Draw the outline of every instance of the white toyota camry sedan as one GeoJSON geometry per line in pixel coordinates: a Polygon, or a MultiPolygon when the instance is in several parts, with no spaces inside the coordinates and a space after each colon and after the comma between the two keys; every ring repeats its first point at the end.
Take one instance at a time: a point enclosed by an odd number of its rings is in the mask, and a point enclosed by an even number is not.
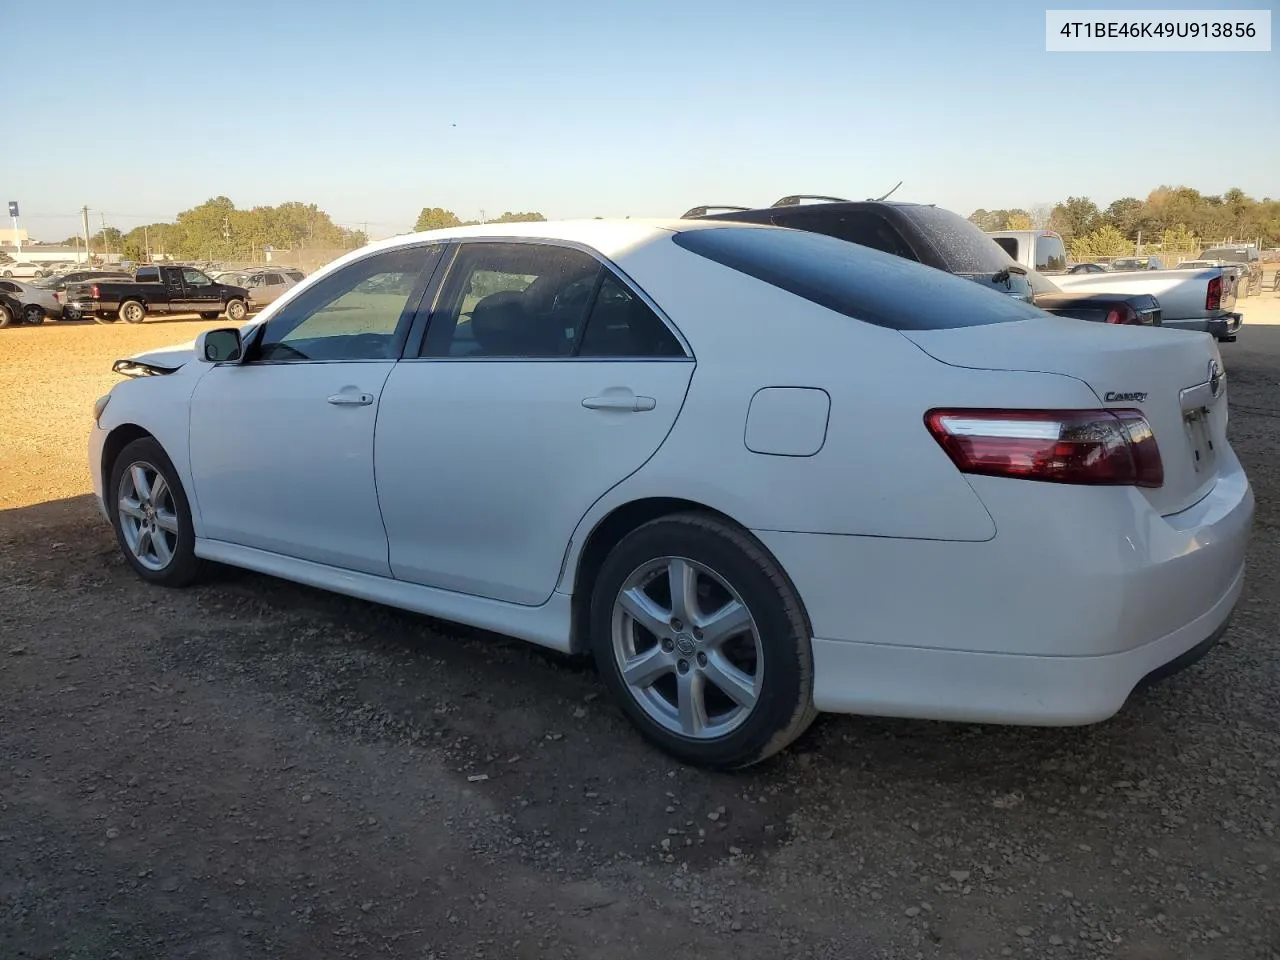
{"type": "Polygon", "coordinates": [[[130,566],[155,585],[183,586],[212,560],[593,656],[616,702],[646,737],[687,762],[733,768],[767,757],[797,737],[818,711],[1014,724],[1081,725],[1112,716],[1138,684],[1192,661],[1220,636],[1241,590],[1254,497],[1227,437],[1226,377],[1211,336],[1059,319],[968,281],[838,239],[779,228],[708,221],[596,221],[468,227],[396,238],[357,250],[296,286],[247,327],[206,331],[191,345],[116,363],[126,378],[96,403],[89,455],[97,495],[130,566]]]}

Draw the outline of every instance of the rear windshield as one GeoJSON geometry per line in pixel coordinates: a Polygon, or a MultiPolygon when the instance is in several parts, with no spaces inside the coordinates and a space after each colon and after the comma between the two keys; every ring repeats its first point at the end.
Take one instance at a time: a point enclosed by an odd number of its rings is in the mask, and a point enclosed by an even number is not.
{"type": "Polygon", "coordinates": [[[1250,261],[1250,251],[1241,249],[1217,248],[1212,248],[1201,253],[1203,259],[1240,263],[1246,263],[1250,261]]]}
{"type": "Polygon", "coordinates": [[[923,205],[915,206],[902,205],[895,208],[897,212],[913,223],[924,237],[935,249],[949,271],[955,273],[994,273],[1008,266],[1009,257],[999,244],[971,222],[951,211],[923,205]]]}
{"type": "Polygon", "coordinates": [[[850,317],[894,330],[948,329],[1046,317],[1039,309],[973,282],[889,254],[818,234],[779,228],[728,227],[713,229],[691,230],[677,234],[673,242],[691,252],[850,317]]]}

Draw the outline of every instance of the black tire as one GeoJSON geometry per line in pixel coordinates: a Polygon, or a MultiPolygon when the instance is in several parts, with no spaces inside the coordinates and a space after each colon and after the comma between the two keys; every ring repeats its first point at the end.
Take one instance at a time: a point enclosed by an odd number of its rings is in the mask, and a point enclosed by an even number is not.
{"type": "Polygon", "coordinates": [[[195,537],[190,506],[175,469],[160,444],[151,437],[144,437],[127,444],[111,466],[104,493],[110,518],[118,544],[127,562],[142,579],[154,584],[174,588],[188,585],[197,579],[203,571],[205,563],[193,554],[195,537]],[[177,522],[176,536],[170,546],[170,560],[158,569],[143,563],[130,545],[129,536],[125,531],[120,510],[122,483],[126,473],[137,464],[162,475],[170,493],[168,501],[177,522]]]}
{"type": "Polygon", "coordinates": [[[3,270],[3,278],[12,278],[13,275],[11,270],[3,270]]]}
{"type": "Polygon", "coordinates": [[[72,322],[81,320],[83,317],[80,311],[76,308],[70,307],[63,307],[63,311],[61,319],[64,321],[72,322]]]}
{"type": "MultiPolygon", "coordinates": [[[[812,705],[813,667],[810,633],[795,588],[760,543],[745,531],[706,514],[684,513],[655,520],[636,529],[612,550],[603,563],[591,599],[590,621],[591,647],[602,677],[620,708],[647,739],[684,762],[717,769],[735,769],[755,763],[783,749],[804,732],[817,714],[812,705]],[[764,668],[754,704],[735,728],[717,737],[698,738],[677,733],[651,716],[623,677],[614,649],[615,601],[629,578],[646,565],[667,557],[682,558],[709,570],[735,593],[749,611],[760,640],[755,673],[764,668]]],[[[707,664],[700,649],[695,655],[685,651],[687,668],[707,664]]],[[[687,631],[674,636],[674,643],[693,641],[687,625],[672,628],[687,631]]],[[[678,645],[670,656],[680,658],[678,645]]]]}
{"type": "Polygon", "coordinates": [[[45,312],[43,308],[36,304],[28,304],[22,308],[22,319],[25,324],[32,325],[43,325],[45,317],[45,312]]]}
{"type": "Polygon", "coordinates": [[[11,310],[4,304],[0,302],[0,328],[5,328],[13,324],[15,319],[11,310]]]}
{"type": "Polygon", "coordinates": [[[45,273],[39,269],[34,272],[34,278],[39,279],[44,277],[45,273]]]}
{"type": "Polygon", "coordinates": [[[117,313],[118,319],[127,323],[136,324],[144,321],[146,314],[146,308],[141,302],[134,300],[125,300],[120,306],[117,313]]]}
{"type": "Polygon", "coordinates": [[[239,299],[233,299],[228,301],[225,307],[225,313],[228,320],[234,323],[241,323],[248,317],[248,308],[245,302],[239,299]]]}

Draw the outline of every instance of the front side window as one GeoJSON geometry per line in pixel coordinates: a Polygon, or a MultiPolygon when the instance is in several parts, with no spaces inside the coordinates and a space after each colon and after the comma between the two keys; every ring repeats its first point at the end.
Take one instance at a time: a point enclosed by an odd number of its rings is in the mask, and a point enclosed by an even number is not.
{"type": "Polygon", "coordinates": [[[198,270],[188,268],[183,270],[183,279],[189,286],[203,286],[208,285],[212,282],[205,274],[198,270]]]}
{"type": "Polygon", "coordinates": [[[325,360],[394,359],[396,352],[396,334],[416,306],[409,298],[419,287],[420,278],[437,264],[442,248],[438,245],[403,248],[365,257],[338,270],[290,302],[268,322],[251,360],[258,362],[325,360]]]}
{"type": "Polygon", "coordinates": [[[267,274],[265,277],[265,282],[270,285],[277,285],[282,284],[286,281],[279,274],[267,274]]]}

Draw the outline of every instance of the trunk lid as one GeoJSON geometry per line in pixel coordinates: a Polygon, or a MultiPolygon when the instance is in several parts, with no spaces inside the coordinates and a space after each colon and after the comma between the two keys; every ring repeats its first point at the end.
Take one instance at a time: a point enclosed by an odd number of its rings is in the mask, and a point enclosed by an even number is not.
{"type": "Polygon", "coordinates": [[[1156,436],[1164,469],[1164,484],[1158,488],[1138,488],[1163,516],[1183,511],[1204,497],[1216,483],[1218,457],[1226,448],[1227,403],[1226,378],[1217,344],[1210,335],[1146,327],[1098,325],[1065,318],[1049,318],[943,330],[902,331],[902,335],[939,362],[972,369],[1054,373],[1073,377],[1090,386],[1102,409],[1139,409],[1156,436]]]}

